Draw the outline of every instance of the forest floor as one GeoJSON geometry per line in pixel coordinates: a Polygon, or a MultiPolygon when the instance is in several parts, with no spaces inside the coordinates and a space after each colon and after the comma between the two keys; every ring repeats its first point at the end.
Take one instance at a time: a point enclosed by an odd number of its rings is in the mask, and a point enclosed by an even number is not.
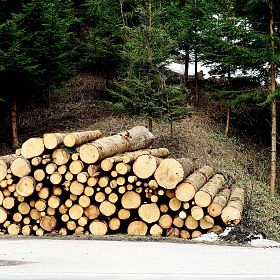
{"type": "MultiPolygon", "coordinates": [[[[243,186],[247,192],[245,212],[242,222],[228,237],[238,242],[247,240],[249,235],[253,232],[259,232],[269,238],[280,241],[280,200],[269,195],[268,178],[268,160],[269,152],[265,149],[256,145],[244,138],[232,137],[226,138],[223,134],[223,127],[208,114],[190,107],[192,112],[190,116],[174,122],[173,127],[173,138],[170,134],[170,125],[166,123],[155,122],[153,128],[156,138],[153,147],[164,147],[169,148],[173,157],[188,157],[195,160],[197,168],[203,165],[208,164],[214,167],[216,171],[225,175],[227,186],[243,186]]],[[[146,120],[140,117],[130,116],[114,112],[103,102],[98,100],[98,91],[94,88],[95,81],[91,83],[84,77],[78,77],[71,84],[66,95],[60,94],[53,100],[51,108],[23,108],[24,114],[19,113],[18,128],[20,141],[22,142],[31,137],[39,137],[48,132],[68,131],[95,129],[99,129],[107,136],[138,125],[147,125],[146,120]]],[[[3,139],[1,144],[0,154],[12,152],[6,143],[7,139],[3,139]]]]}

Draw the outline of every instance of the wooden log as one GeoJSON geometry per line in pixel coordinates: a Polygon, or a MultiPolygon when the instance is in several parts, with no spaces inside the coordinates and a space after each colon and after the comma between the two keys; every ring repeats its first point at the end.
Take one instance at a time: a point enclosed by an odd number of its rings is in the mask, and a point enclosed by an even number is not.
{"type": "Polygon", "coordinates": [[[21,202],[18,206],[18,211],[23,215],[27,215],[30,211],[30,205],[26,202],[21,202]]]}
{"type": "Polygon", "coordinates": [[[36,182],[34,178],[29,176],[23,176],[19,181],[16,186],[16,190],[18,194],[24,197],[28,197],[28,196],[32,195],[35,190],[36,184],[36,182]]]}
{"type": "Polygon", "coordinates": [[[217,194],[214,198],[212,202],[208,207],[207,210],[210,216],[211,215],[213,217],[217,217],[221,215],[222,211],[226,205],[227,203],[231,192],[229,188],[225,188],[217,194]]]}
{"type": "Polygon", "coordinates": [[[61,187],[56,185],[54,186],[53,187],[53,194],[57,196],[58,196],[62,195],[62,191],[63,192],[61,187]]]}
{"type": "Polygon", "coordinates": [[[57,171],[62,175],[64,175],[67,171],[67,166],[66,165],[62,165],[58,167],[57,171]]]}
{"type": "Polygon", "coordinates": [[[219,235],[220,234],[224,232],[222,231],[224,231],[222,227],[218,225],[215,225],[206,232],[208,233],[213,232],[219,235]]]}
{"type": "Polygon", "coordinates": [[[52,155],[52,159],[55,164],[58,165],[58,166],[67,164],[71,157],[69,153],[66,151],[62,149],[55,149],[52,155]]]}
{"type": "Polygon", "coordinates": [[[192,232],[191,236],[192,238],[196,238],[202,235],[202,232],[198,230],[196,230],[192,232]]]}
{"type": "Polygon", "coordinates": [[[121,199],[121,203],[123,207],[123,208],[128,209],[138,209],[141,204],[141,196],[137,193],[133,191],[129,191],[125,192],[121,199]]]}
{"type": "Polygon", "coordinates": [[[53,195],[49,197],[48,202],[48,206],[56,209],[57,208],[60,206],[60,198],[54,195],[53,195]]]}
{"type": "Polygon", "coordinates": [[[82,161],[80,160],[75,160],[77,161],[72,161],[69,166],[69,170],[72,174],[76,175],[82,172],[84,168],[84,165],[82,161]]]}
{"type": "Polygon", "coordinates": [[[69,210],[69,217],[74,220],[78,220],[83,215],[84,211],[82,207],[83,206],[81,206],[78,204],[74,204],[69,210]]]}
{"type": "Polygon", "coordinates": [[[82,172],[78,174],[77,173],[77,178],[78,182],[83,183],[83,184],[86,183],[89,177],[89,174],[86,172],[82,172]]]}
{"type": "Polygon", "coordinates": [[[21,156],[21,148],[17,148],[19,149],[16,149],[15,153],[17,156],[21,156]]]}
{"type": "Polygon", "coordinates": [[[88,186],[91,186],[92,187],[97,185],[98,179],[98,178],[93,177],[89,177],[87,181],[88,186]]]}
{"type": "Polygon", "coordinates": [[[190,239],[191,236],[189,231],[185,230],[181,230],[180,233],[180,237],[184,239],[190,239]]]}
{"type": "Polygon", "coordinates": [[[133,221],[128,225],[127,232],[130,235],[135,235],[142,236],[146,235],[148,230],[148,226],[142,221],[133,221]]]}
{"type": "Polygon", "coordinates": [[[171,216],[167,214],[163,214],[165,215],[162,215],[159,219],[158,223],[161,228],[166,229],[170,228],[172,225],[172,223],[173,221],[171,216]]]}
{"type": "Polygon", "coordinates": [[[21,232],[23,236],[27,236],[31,235],[32,229],[33,228],[29,225],[24,225],[21,230],[21,232]]]}
{"type": "Polygon", "coordinates": [[[195,194],[206,182],[208,180],[214,175],[214,170],[212,167],[208,166],[204,166],[194,173],[188,176],[184,181],[179,184],[176,188],[175,194],[178,199],[184,202],[190,201],[190,200],[194,198],[195,194]]]}
{"type": "Polygon", "coordinates": [[[59,235],[66,236],[67,234],[67,229],[65,228],[61,228],[59,231],[59,235]]]}
{"type": "Polygon", "coordinates": [[[84,190],[84,185],[77,181],[73,181],[70,186],[70,192],[73,194],[78,196],[82,194],[84,190]]]}
{"type": "Polygon", "coordinates": [[[95,174],[99,171],[100,171],[101,167],[101,165],[99,164],[92,164],[88,166],[87,171],[90,177],[94,177],[95,174]]]}
{"type": "Polygon", "coordinates": [[[43,199],[47,199],[49,196],[49,188],[45,187],[41,189],[38,193],[39,198],[43,199]]]}
{"type": "Polygon", "coordinates": [[[78,225],[82,227],[86,226],[88,223],[88,218],[84,216],[82,216],[82,217],[78,219],[78,225]]]}
{"type": "Polygon", "coordinates": [[[45,149],[44,143],[42,138],[31,138],[29,139],[23,143],[21,150],[21,155],[26,158],[29,159],[35,157],[40,156],[44,153],[45,149]]]}
{"type": "Polygon", "coordinates": [[[29,225],[31,223],[31,219],[28,215],[28,217],[24,217],[23,220],[23,224],[25,225],[29,225]]]}
{"type": "Polygon", "coordinates": [[[71,220],[70,220],[66,222],[66,228],[70,231],[74,231],[75,230],[77,226],[75,221],[71,220]]]}
{"type": "Polygon", "coordinates": [[[169,209],[167,205],[165,204],[161,204],[160,207],[160,211],[163,213],[167,213],[169,209]]]}
{"type": "Polygon", "coordinates": [[[54,216],[56,212],[56,209],[55,209],[51,207],[47,207],[46,212],[46,214],[50,216],[54,216]]]}
{"type": "Polygon", "coordinates": [[[131,171],[131,166],[128,164],[120,162],[121,163],[116,164],[116,168],[115,166],[117,172],[119,173],[117,174],[124,175],[125,175],[131,171]]]}
{"type": "Polygon", "coordinates": [[[17,224],[12,223],[12,224],[9,225],[7,229],[9,235],[14,236],[20,235],[19,234],[21,230],[20,226],[17,224]]]}
{"type": "Polygon", "coordinates": [[[94,192],[94,191],[93,187],[89,186],[87,186],[86,188],[85,186],[84,193],[85,195],[89,197],[93,196],[94,192]]]}
{"type": "Polygon", "coordinates": [[[54,230],[57,224],[57,219],[53,216],[44,216],[40,221],[40,225],[42,229],[48,232],[50,232],[54,230]]]}
{"type": "Polygon", "coordinates": [[[187,215],[186,211],[183,210],[179,212],[179,217],[184,220],[185,218],[186,220],[187,215]]]}
{"type": "Polygon", "coordinates": [[[155,172],[159,165],[161,161],[162,160],[151,155],[142,155],[137,158],[133,164],[133,172],[138,178],[142,179],[146,179],[152,176],[155,172]]]}
{"type": "Polygon", "coordinates": [[[196,205],[192,207],[191,210],[191,215],[194,219],[198,221],[203,218],[204,214],[204,210],[199,206],[196,205]]]}
{"type": "Polygon", "coordinates": [[[47,174],[51,175],[52,174],[57,170],[57,165],[54,163],[50,163],[48,164],[47,164],[45,169],[47,174]]]}
{"type": "Polygon", "coordinates": [[[126,209],[120,209],[118,212],[118,218],[121,220],[126,220],[130,218],[130,211],[126,209]]]}
{"type": "Polygon", "coordinates": [[[89,197],[85,195],[81,195],[83,196],[80,196],[78,201],[79,205],[80,205],[84,208],[87,208],[90,204],[91,202],[89,197]]]}
{"type": "Polygon", "coordinates": [[[155,224],[150,228],[149,234],[150,232],[150,235],[154,237],[158,237],[162,236],[163,231],[161,227],[159,225],[155,224]]]}
{"type": "Polygon", "coordinates": [[[161,158],[167,157],[170,153],[168,149],[164,148],[160,148],[156,149],[144,149],[132,152],[128,152],[124,153],[122,157],[122,161],[125,163],[129,163],[135,161],[139,156],[146,155],[150,155],[161,158]]]}
{"type": "Polygon", "coordinates": [[[108,231],[108,227],[106,222],[101,220],[95,220],[90,223],[89,228],[90,233],[96,236],[102,236],[106,235],[107,231],[108,231]]]}
{"type": "Polygon", "coordinates": [[[187,176],[192,172],[194,168],[194,164],[192,160],[185,158],[175,159],[169,158],[167,159],[163,159],[154,174],[154,176],[158,184],[162,187],[168,189],[175,189],[175,188],[179,182],[180,183],[187,176]]]}
{"type": "Polygon", "coordinates": [[[110,193],[108,197],[108,201],[110,201],[112,203],[116,203],[118,200],[118,195],[115,193],[110,193]]]}
{"type": "Polygon", "coordinates": [[[62,178],[63,179],[61,174],[57,172],[55,172],[50,176],[49,181],[54,185],[58,185],[62,182],[62,178]]]}
{"type": "Polygon", "coordinates": [[[203,207],[208,207],[211,203],[216,194],[221,190],[225,181],[224,177],[220,174],[216,174],[195,194],[195,202],[198,206],[203,207]]]}
{"type": "Polygon", "coordinates": [[[8,216],[8,212],[4,208],[0,206],[0,224],[2,224],[7,220],[8,216]]]}
{"type": "MultiPolygon", "coordinates": [[[[69,219],[69,215],[65,214],[62,214],[61,219],[62,222],[67,223],[68,222],[70,218],[69,219]]],[[[74,230],[76,226],[75,222],[74,221],[71,222],[74,222],[74,225],[74,226],[72,230],[74,230]]],[[[72,223],[70,223],[70,228],[71,226],[71,224],[73,225],[73,223],[72,223]]],[[[69,230],[69,227],[67,227],[68,228],[69,230]]]]}
{"type": "Polygon", "coordinates": [[[126,178],[121,176],[122,177],[119,177],[116,179],[117,185],[122,186],[125,184],[126,180],[126,178]]]}
{"type": "Polygon", "coordinates": [[[35,204],[35,208],[40,212],[44,211],[45,210],[47,206],[47,202],[43,199],[40,199],[36,201],[35,204]]]}
{"type": "Polygon", "coordinates": [[[100,177],[98,181],[98,186],[102,188],[104,188],[109,185],[110,179],[109,177],[105,176],[101,177],[100,177]]]}
{"type": "Polygon", "coordinates": [[[37,236],[43,236],[44,234],[44,230],[42,228],[38,228],[35,233],[37,236]]]}
{"type": "Polygon", "coordinates": [[[25,158],[21,157],[17,157],[17,158],[13,160],[10,166],[11,172],[16,176],[21,178],[30,174],[31,170],[31,166],[29,161],[25,158]]]}
{"type": "Polygon", "coordinates": [[[180,237],[180,233],[179,229],[175,228],[169,228],[168,230],[167,228],[166,235],[167,237],[172,238],[176,238],[180,237]]]}
{"type": "Polygon", "coordinates": [[[106,198],[105,194],[102,192],[97,192],[95,196],[95,201],[101,203],[106,199],[106,198]]]}
{"type": "Polygon", "coordinates": [[[48,134],[44,134],[43,139],[44,144],[47,149],[52,150],[56,148],[61,144],[63,143],[63,140],[66,135],[67,134],[61,133],[46,133],[48,134]]]}
{"type": "Polygon", "coordinates": [[[184,225],[184,220],[179,217],[180,216],[175,216],[173,220],[173,225],[177,228],[182,228],[184,225]]]}
{"type": "Polygon", "coordinates": [[[69,171],[65,173],[65,178],[66,180],[71,182],[73,180],[74,176],[71,172],[69,172],[69,171]]]}
{"type": "Polygon", "coordinates": [[[111,230],[115,231],[119,229],[121,225],[121,222],[119,218],[115,217],[111,219],[110,220],[108,225],[111,230]]]}
{"type": "Polygon", "coordinates": [[[81,145],[92,141],[101,137],[102,133],[98,130],[93,130],[95,131],[86,131],[78,132],[67,134],[64,138],[63,142],[66,147],[73,147],[81,145]]]}
{"type": "Polygon", "coordinates": [[[226,225],[236,225],[240,223],[242,216],[245,198],[245,194],[243,189],[239,187],[235,187],[231,192],[227,205],[222,211],[221,217],[223,221],[226,225]]]}
{"type": "Polygon", "coordinates": [[[80,151],[80,156],[81,160],[88,164],[91,164],[108,157],[127,151],[131,151],[147,147],[153,142],[154,137],[152,133],[148,129],[144,127],[139,126],[112,136],[108,137],[101,138],[95,141],[81,146],[80,151]]]}
{"type": "Polygon", "coordinates": [[[182,202],[175,197],[174,197],[170,199],[169,204],[169,208],[173,211],[177,211],[181,208],[182,202]]]}
{"type": "Polygon", "coordinates": [[[109,195],[110,194],[112,193],[112,188],[108,186],[106,188],[105,186],[104,192],[109,195]]]}
{"type": "Polygon", "coordinates": [[[80,226],[77,226],[75,230],[75,235],[83,235],[84,233],[84,227],[80,226]]]}
{"type": "Polygon", "coordinates": [[[187,229],[193,230],[197,228],[199,224],[200,223],[196,220],[190,215],[188,215],[185,221],[185,225],[187,229]]]}
{"type": "Polygon", "coordinates": [[[205,215],[201,220],[200,218],[199,225],[201,229],[209,229],[213,227],[214,225],[214,220],[211,216],[207,215],[205,215]]]}
{"type": "Polygon", "coordinates": [[[17,158],[16,155],[8,155],[4,156],[1,156],[0,159],[0,181],[4,179],[5,179],[6,175],[7,177],[9,167],[13,160],[17,158]]]}
{"type": "Polygon", "coordinates": [[[152,203],[150,204],[143,204],[139,207],[138,212],[139,217],[145,222],[150,223],[152,223],[158,221],[160,217],[160,211],[158,206],[156,203],[152,203]]]}
{"type": "Polygon", "coordinates": [[[70,193],[72,194],[70,194],[70,198],[72,201],[76,201],[78,199],[78,195],[70,193]]]}
{"type": "Polygon", "coordinates": [[[31,209],[30,212],[30,216],[33,220],[37,220],[36,221],[40,219],[41,216],[39,211],[38,210],[34,208],[35,209],[31,209]]]}
{"type": "Polygon", "coordinates": [[[44,170],[42,169],[36,169],[34,172],[33,176],[36,181],[40,182],[44,180],[45,179],[45,175],[46,175],[44,170]]]}
{"type": "Polygon", "coordinates": [[[97,206],[93,205],[89,205],[88,207],[84,209],[84,214],[89,220],[93,220],[97,218],[100,214],[99,208],[97,206]]]}
{"type": "Polygon", "coordinates": [[[102,202],[99,207],[100,212],[105,216],[109,217],[113,215],[116,211],[116,207],[115,204],[112,203],[106,200],[102,202]]]}

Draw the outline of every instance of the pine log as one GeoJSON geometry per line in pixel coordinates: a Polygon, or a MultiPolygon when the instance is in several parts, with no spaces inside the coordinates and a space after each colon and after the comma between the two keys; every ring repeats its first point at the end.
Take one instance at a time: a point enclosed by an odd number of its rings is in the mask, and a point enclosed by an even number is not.
{"type": "Polygon", "coordinates": [[[19,234],[21,230],[20,226],[17,224],[13,224],[13,223],[9,225],[7,229],[9,235],[14,236],[19,235],[19,234]]]}
{"type": "Polygon", "coordinates": [[[163,231],[161,227],[159,225],[155,224],[150,228],[149,234],[150,232],[150,235],[154,237],[158,237],[162,236],[163,231]]]}
{"type": "Polygon", "coordinates": [[[112,203],[116,203],[118,200],[118,195],[115,193],[110,193],[108,197],[108,200],[112,203]]]}
{"type": "Polygon", "coordinates": [[[54,230],[57,224],[57,219],[53,216],[45,216],[40,220],[40,224],[41,228],[45,230],[46,231],[50,232],[54,230]]]}
{"type": "Polygon", "coordinates": [[[172,217],[170,215],[166,214],[165,214],[160,217],[158,222],[161,228],[166,229],[170,228],[172,225],[172,217]]]}
{"type": "Polygon", "coordinates": [[[227,205],[222,211],[221,217],[223,221],[226,225],[236,225],[240,223],[243,211],[244,204],[245,200],[245,196],[244,189],[243,189],[239,187],[235,187],[231,192],[227,205]]]}
{"type": "Polygon", "coordinates": [[[84,190],[84,185],[77,181],[73,181],[70,186],[70,192],[75,195],[77,195],[77,196],[82,194],[84,190]]]}
{"type": "Polygon", "coordinates": [[[82,216],[82,217],[78,219],[78,225],[82,227],[86,226],[88,223],[88,218],[84,216],[82,216]]]}
{"type": "Polygon", "coordinates": [[[36,201],[35,204],[35,208],[40,212],[44,211],[45,210],[47,206],[47,202],[43,199],[40,199],[36,201]]]}
{"type": "Polygon", "coordinates": [[[184,239],[190,239],[191,235],[190,237],[190,232],[186,230],[181,230],[180,233],[180,237],[184,239]]]}
{"type": "Polygon", "coordinates": [[[18,206],[18,210],[22,215],[26,215],[30,212],[30,208],[29,204],[25,202],[21,202],[18,206]]]}
{"type": "Polygon", "coordinates": [[[0,205],[2,205],[3,204],[4,196],[3,192],[1,190],[0,193],[0,205]]]}
{"type": "Polygon", "coordinates": [[[75,235],[83,235],[84,233],[84,227],[80,226],[77,226],[75,230],[75,235]]]}
{"type": "Polygon", "coordinates": [[[172,198],[175,197],[175,190],[173,189],[169,189],[171,190],[166,190],[165,193],[168,198],[172,198]]]}
{"type": "Polygon", "coordinates": [[[167,228],[166,235],[167,237],[174,238],[178,238],[180,236],[180,232],[179,229],[175,228],[169,228],[168,230],[167,228]]]}
{"type": "Polygon", "coordinates": [[[71,157],[69,153],[66,151],[62,149],[58,149],[54,150],[54,151],[52,155],[53,162],[57,165],[58,165],[58,166],[67,164],[71,157]]]}
{"type": "Polygon", "coordinates": [[[81,145],[92,141],[101,137],[102,133],[98,130],[93,130],[95,131],[85,131],[67,134],[64,138],[63,142],[65,146],[69,147],[73,147],[81,145]]]}
{"type": "Polygon", "coordinates": [[[151,223],[158,221],[160,217],[160,211],[158,206],[156,203],[153,203],[149,204],[143,204],[139,207],[138,212],[139,216],[144,222],[151,223]]]}
{"type": "Polygon", "coordinates": [[[218,225],[215,225],[206,232],[208,233],[213,232],[219,235],[220,234],[224,232],[222,231],[224,231],[222,227],[218,225]]]}
{"type": "Polygon", "coordinates": [[[214,225],[214,219],[208,215],[205,215],[201,220],[200,218],[199,224],[201,229],[209,229],[213,227],[214,225]]]}
{"type": "Polygon", "coordinates": [[[106,198],[105,194],[102,192],[97,192],[95,196],[95,201],[101,203],[106,199],[106,198]]]}
{"type": "Polygon", "coordinates": [[[208,207],[207,210],[210,216],[211,215],[213,217],[217,217],[221,215],[222,211],[226,205],[230,195],[230,191],[231,192],[229,188],[225,188],[217,194],[214,198],[212,202],[208,207]]]}
{"type": "Polygon", "coordinates": [[[145,149],[132,152],[128,152],[123,154],[122,161],[125,163],[129,163],[136,160],[139,156],[146,155],[151,155],[156,157],[163,158],[169,156],[170,154],[169,150],[165,148],[160,148],[156,149],[145,149]]]}
{"type": "Polygon", "coordinates": [[[94,205],[92,205],[88,206],[88,207],[84,209],[84,214],[89,220],[93,220],[97,218],[100,214],[99,208],[98,207],[94,205]]]}
{"type": "Polygon", "coordinates": [[[54,216],[56,212],[56,209],[55,209],[51,207],[47,207],[46,212],[46,214],[50,216],[54,216]]]}
{"type": "Polygon", "coordinates": [[[5,197],[3,201],[3,207],[8,210],[12,209],[15,205],[15,198],[13,197],[7,196],[9,197],[5,197]]]}
{"type": "Polygon", "coordinates": [[[48,164],[47,164],[45,169],[47,174],[51,175],[52,174],[57,170],[57,165],[54,163],[50,163],[48,164]]]}
{"type": "Polygon", "coordinates": [[[196,238],[202,235],[202,232],[198,230],[196,230],[192,232],[191,236],[192,238],[196,238]]]}
{"type": "Polygon", "coordinates": [[[88,196],[84,195],[83,195],[81,196],[80,196],[78,201],[79,205],[80,205],[84,208],[86,208],[90,205],[91,201],[90,203],[90,198],[88,196]]]}
{"type": "Polygon", "coordinates": [[[75,230],[77,226],[75,221],[71,220],[69,220],[68,222],[67,220],[66,227],[67,229],[71,231],[74,231],[75,230]]]}
{"type": "Polygon", "coordinates": [[[199,206],[196,205],[192,207],[191,210],[191,215],[194,219],[198,221],[203,218],[204,214],[204,210],[199,206]]]}
{"type": "Polygon", "coordinates": [[[78,204],[74,204],[69,210],[69,217],[74,220],[78,220],[81,216],[82,217],[84,211],[82,207],[78,204]]]}
{"type": "Polygon", "coordinates": [[[119,229],[121,225],[121,222],[119,218],[115,217],[111,219],[110,220],[108,225],[110,229],[115,231],[119,229]]]}
{"type": "Polygon", "coordinates": [[[88,166],[87,171],[90,177],[93,177],[99,170],[100,172],[101,166],[100,164],[99,164],[92,164],[88,166]]]}
{"type": "Polygon", "coordinates": [[[56,172],[55,172],[50,176],[49,181],[54,185],[59,185],[62,181],[62,175],[60,173],[56,172]]]}
{"type": "Polygon", "coordinates": [[[45,187],[41,189],[38,193],[39,198],[46,199],[49,197],[49,188],[45,187]]]}
{"type": "Polygon", "coordinates": [[[85,195],[89,197],[93,196],[94,192],[94,191],[93,187],[89,186],[87,186],[86,188],[85,186],[84,193],[85,195]]]}
{"type": "Polygon", "coordinates": [[[31,167],[30,163],[27,159],[22,157],[17,157],[19,158],[14,159],[11,164],[10,167],[12,173],[16,176],[21,178],[30,174],[31,170],[31,167]]]}
{"type": "Polygon", "coordinates": [[[185,225],[187,229],[193,230],[197,228],[199,224],[200,223],[196,220],[190,215],[188,215],[185,221],[185,225]]]}
{"type": "Polygon", "coordinates": [[[72,173],[68,171],[68,172],[65,173],[65,179],[68,181],[72,181],[74,177],[74,175],[72,173]]]}
{"type": "Polygon", "coordinates": [[[33,220],[37,220],[36,221],[40,219],[41,216],[39,211],[38,210],[34,208],[35,209],[31,209],[30,212],[30,216],[33,220]]]}
{"type": "Polygon", "coordinates": [[[76,175],[82,172],[84,168],[84,165],[82,161],[78,160],[74,161],[72,161],[69,166],[69,170],[72,174],[76,175]]]}
{"type": "Polygon", "coordinates": [[[44,143],[42,138],[31,138],[29,139],[23,143],[21,150],[21,152],[22,156],[28,159],[35,157],[40,156],[44,153],[45,149],[44,143]]]}
{"type": "Polygon", "coordinates": [[[148,230],[148,226],[142,221],[133,221],[128,225],[127,232],[130,235],[135,235],[142,236],[146,235],[148,230]]]}
{"type": "Polygon", "coordinates": [[[28,196],[32,195],[35,190],[36,182],[33,177],[27,176],[25,176],[20,179],[16,186],[16,190],[18,194],[24,197],[28,197],[28,196]]]}
{"type": "Polygon", "coordinates": [[[129,191],[125,192],[121,199],[121,203],[123,207],[123,208],[128,209],[138,209],[141,204],[141,196],[137,193],[133,191],[129,191]]]}
{"type": "Polygon", "coordinates": [[[66,165],[63,165],[59,166],[57,171],[62,175],[64,175],[67,171],[67,166],[66,165]]]}
{"type": "Polygon", "coordinates": [[[193,171],[194,165],[192,160],[186,158],[174,159],[168,158],[170,159],[166,159],[162,160],[159,166],[156,170],[154,174],[154,176],[158,184],[162,187],[168,189],[175,189],[175,188],[179,182],[180,183],[187,176],[193,171]]]}
{"type": "Polygon", "coordinates": [[[105,176],[101,177],[100,177],[98,181],[98,186],[101,186],[99,187],[104,188],[109,185],[110,179],[109,177],[105,176]]]}
{"type": "Polygon", "coordinates": [[[173,220],[173,225],[178,228],[182,228],[184,225],[184,220],[179,217],[180,216],[175,216],[173,220]]]}
{"type": "Polygon", "coordinates": [[[7,177],[9,167],[13,160],[17,158],[16,155],[8,155],[0,157],[0,181],[4,179],[5,179],[6,175],[7,177]]]}
{"type": "Polygon", "coordinates": [[[144,127],[139,126],[112,136],[108,137],[101,138],[95,141],[81,146],[80,151],[80,156],[81,160],[88,164],[91,164],[108,157],[127,151],[131,151],[147,147],[153,142],[154,137],[152,133],[148,129],[144,127]]]}
{"type": "Polygon", "coordinates": [[[221,190],[225,181],[224,177],[220,174],[216,174],[195,194],[195,202],[198,206],[203,207],[208,207],[211,203],[216,194],[221,190]]]}
{"type": "Polygon", "coordinates": [[[43,181],[45,177],[45,175],[46,175],[44,170],[42,169],[37,169],[35,170],[33,175],[35,180],[39,182],[43,181]]]}
{"type": "Polygon", "coordinates": [[[195,194],[206,182],[208,180],[214,175],[214,171],[212,167],[208,166],[204,166],[194,173],[188,176],[184,181],[179,184],[176,188],[175,194],[178,199],[184,202],[190,201],[190,200],[194,198],[195,194]]]}
{"type": "Polygon", "coordinates": [[[120,209],[118,212],[118,218],[121,220],[126,220],[130,218],[130,211],[126,209],[120,209]]]}
{"type": "Polygon", "coordinates": [[[106,222],[101,220],[95,220],[90,223],[89,228],[90,233],[96,236],[102,236],[106,235],[107,231],[108,231],[108,227],[106,222]]]}
{"type": "Polygon", "coordinates": [[[27,236],[31,235],[32,229],[33,228],[29,225],[24,225],[21,230],[21,232],[23,236],[27,236]]]}
{"type": "Polygon", "coordinates": [[[7,220],[8,216],[8,212],[2,207],[0,207],[0,224],[2,224],[7,220]]]}
{"type": "Polygon", "coordinates": [[[183,210],[179,212],[179,217],[184,220],[185,218],[186,220],[187,215],[186,211],[183,210]]]}
{"type": "Polygon", "coordinates": [[[146,179],[152,176],[155,172],[159,165],[161,161],[162,160],[151,155],[142,155],[137,158],[133,164],[133,171],[136,176],[141,179],[146,179]]]}
{"type": "Polygon", "coordinates": [[[99,207],[100,212],[105,216],[109,217],[113,215],[116,211],[116,207],[115,204],[112,203],[106,200],[102,202],[99,207]]]}
{"type": "Polygon", "coordinates": [[[117,174],[124,175],[125,175],[131,171],[131,166],[128,164],[120,162],[121,163],[116,164],[116,168],[115,166],[117,172],[119,173],[117,174]]]}
{"type": "Polygon", "coordinates": [[[44,134],[43,139],[44,144],[47,149],[51,150],[56,148],[61,144],[63,143],[63,140],[66,135],[67,134],[61,133],[46,133],[48,134],[44,134]]]}
{"type": "Polygon", "coordinates": [[[160,211],[163,213],[167,213],[169,209],[167,205],[165,204],[161,204],[160,207],[160,211]]]}
{"type": "Polygon", "coordinates": [[[77,179],[79,182],[84,184],[85,183],[86,183],[89,177],[89,174],[86,172],[82,172],[78,174],[77,175],[77,179]]]}
{"type": "Polygon", "coordinates": [[[54,195],[52,195],[48,200],[48,206],[56,209],[57,208],[60,206],[60,198],[54,195]]]}
{"type": "Polygon", "coordinates": [[[98,179],[94,177],[89,177],[87,181],[88,186],[92,186],[90,187],[96,186],[97,182],[98,184],[98,179]]]}
{"type": "Polygon", "coordinates": [[[170,199],[169,204],[169,208],[173,211],[177,211],[181,208],[182,202],[175,197],[174,197],[170,199]]]}

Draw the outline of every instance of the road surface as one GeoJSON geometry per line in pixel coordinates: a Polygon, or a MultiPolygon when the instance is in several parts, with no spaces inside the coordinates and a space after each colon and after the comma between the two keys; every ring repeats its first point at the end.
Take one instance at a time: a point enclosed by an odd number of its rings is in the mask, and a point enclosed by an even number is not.
{"type": "Polygon", "coordinates": [[[158,279],[165,280],[184,279],[280,279],[280,248],[258,248],[223,246],[200,244],[156,242],[144,242],[97,240],[17,239],[0,239],[0,279],[6,280],[13,279],[43,280],[48,279],[73,279],[77,280],[92,279],[135,280],[158,279]]]}

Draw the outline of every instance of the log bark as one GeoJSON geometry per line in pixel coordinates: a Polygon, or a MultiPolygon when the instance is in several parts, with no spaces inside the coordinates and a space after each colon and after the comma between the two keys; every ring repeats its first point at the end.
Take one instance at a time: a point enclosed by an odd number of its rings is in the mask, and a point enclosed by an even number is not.
{"type": "Polygon", "coordinates": [[[131,151],[147,147],[153,142],[154,137],[152,133],[148,129],[144,127],[139,126],[131,129],[132,130],[125,131],[115,135],[108,137],[101,138],[95,141],[81,146],[80,151],[80,156],[81,160],[88,164],[91,164],[108,157],[110,157],[116,154],[122,153],[126,151],[131,151]]]}
{"type": "Polygon", "coordinates": [[[208,207],[207,210],[210,216],[211,215],[213,217],[217,217],[221,215],[222,211],[226,205],[227,203],[231,192],[229,188],[225,188],[225,189],[219,192],[214,198],[212,202],[208,207]]]}
{"type": "Polygon", "coordinates": [[[46,133],[48,134],[44,134],[43,139],[44,144],[47,149],[52,150],[58,147],[59,145],[63,143],[63,140],[66,135],[65,133],[46,133]]]}
{"type": "Polygon", "coordinates": [[[135,235],[142,236],[146,235],[148,230],[148,226],[142,221],[133,221],[128,225],[127,232],[130,235],[135,235]]]}
{"type": "Polygon", "coordinates": [[[236,187],[231,192],[227,205],[223,210],[221,216],[221,217],[223,221],[226,225],[236,225],[240,223],[243,211],[244,204],[245,198],[244,190],[242,188],[236,187]]]}
{"type": "Polygon", "coordinates": [[[151,155],[142,155],[138,157],[133,164],[133,172],[138,178],[142,179],[146,179],[152,176],[155,172],[159,165],[161,161],[160,159],[155,157],[151,155]]]}
{"type": "Polygon", "coordinates": [[[187,176],[193,171],[194,165],[192,160],[185,158],[182,158],[178,159],[166,159],[162,160],[159,166],[156,170],[154,174],[154,176],[158,184],[162,187],[168,189],[175,189],[175,188],[179,182],[180,183],[187,176]]]}
{"type": "Polygon", "coordinates": [[[224,177],[220,174],[217,174],[211,178],[195,195],[195,202],[198,206],[203,207],[208,207],[211,203],[216,194],[220,191],[223,186],[225,181],[224,177]]]}
{"type": "Polygon", "coordinates": [[[44,153],[45,149],[44,143],[42,138],[31,138],[29,139],[23,143],[21,150],[21,152],[22,156],[28,159],[42,155],[44,153]]]}
{"type": "Polygon", "coordinates": [[[178,199],[184,202],[190,201],[190,200],[194,198],[195,194],[206,182],[208,180],[214,175],[214,171],[212,167],[208,166],[204,166],[197,171],[186,178],[183,182],[179,184],[176,188],[175,194],[178,199]]]}
{"type": "Polygon", "coordinates": [[[95,140],[101,137],[102,133],[98,130],[93,130],[95,131],[85,131],[67,134],[64,138],[63,142],[66,147],[73,147],[81,145],[95,140]]]}
{"type": "Polygon", "coordinates": [[[156,203],[152,203],[150,204],[143,204],[139,207],[138,212],[139,217],[145,222],[148,223],[152,223],[158,221],[160,217],[160,211],[158,206],[156,203]]]}

